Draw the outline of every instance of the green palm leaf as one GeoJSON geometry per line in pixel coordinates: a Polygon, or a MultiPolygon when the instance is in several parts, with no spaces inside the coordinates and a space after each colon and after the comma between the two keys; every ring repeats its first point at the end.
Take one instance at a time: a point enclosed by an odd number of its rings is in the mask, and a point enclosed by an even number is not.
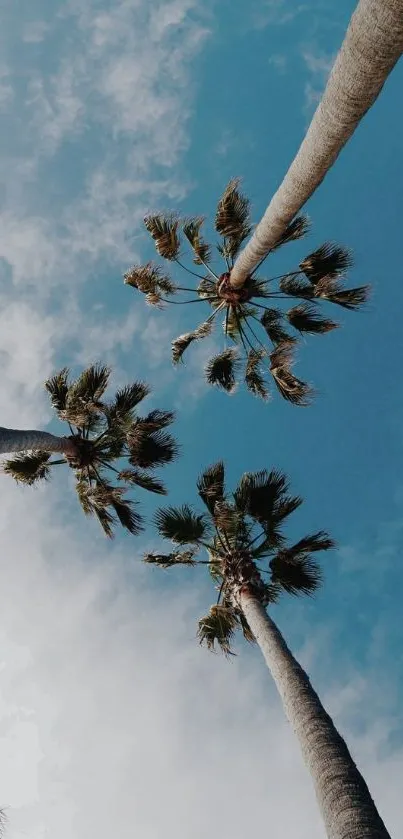
{"type": "Polygon", "coordinates": [[[68,381],[69,372],[68,368],[63,368],[56,374],[48,379],[45,383],[45,388],[49,394],[51,403],[60,418],[64,418],[63,413],[66,407],[66,402],[69,388],[68,381]]]}
{"type": "Polygon", "coordinates": [[[25,453],[17,454],[14,458],[6,460],[2,465],[2,471],[12,477],[19,483],[31,486],[41,480],[47,480],[50,476],[50,460],[51,454],[38,451],[34,453],[25,453]]]}
{"type": "Polygon", "coordinates": [[[134,485],[151,492],[162,495],[166,495],[167,491],[163,483],[146,473],[138,469],[127,469],[121,471],[118,476],[120,480],[124,481],[129,484],[134,485]]]}
{"type": "Polygon", "coordinates": [[[273,514],[283,500],[288,488],[288,480],[285,474],[275,470],[262,470],[254,473],[245,473],[242,477],[234,494],[234,500],[237,508],[243,515],[247,515],[260,524],[267,525],[272,524],[273,514]]]}
{"type": "Polygon", "coordinates": [[[100,363],[97,363],[90,366],[83,371],[76,381],[70,385],[67,399],[67,403],[73,402],[79,399],[85,402],[97,403],[103,395],[108,385],[110,374],[110,368],[100,363]]]}
{"type": "Polygon", "coordinates": [[[170,507],[157,510],[154,519],[155,524],[160,535],[178,544],[188,544],[197,543],[205,537],[208,532],[207,522],[205,516],[195,514],[191,508],[186,504],[178,508],[170,507]]]}
{"type": "Polygon", "coordinates": [[[284,329],[283,325],[284,317],[282,312],[277,309],[267,309],[260,319],[263,327],[272,343],[277,344],[284,342],[292,343],[296,340],[284,329]]]}
{"type": "Polygon", "coordinates": [[[154,468],[173,461],[178,456],[179,450],[178,446],[174,438],[169,434],[161,430],[150,433],[149,429],[144,421],[138,420],[132,427],[128,435],[127,440],[130,455],[129,458],[129,463],[133,466],[143,469],[154,468]]]}
{"type": "Polygon", "coordinates": [[[133,421],[133,411],[137,406],[150,392],[150,388],[146,383],[139,381],[123,387],[117,391],[114,400],[109,404],[104,409],[110,424],[120,421],[133,421]]]}
{"type": "Polygon", "coordinates": [[[340,284],[331,279],[325,278],[317,283],[315,287],[315,296],[326,300],[349,310],[357,310],[363,306],[368,301],[370,294],[370,286],[364,286],[351,289],[346,289],[340,284]]]}
{"type": "Polygon", "coordinates": [[[211,514],[214,514],[215,504],[224,500],[225,484],[225,474],[223,461],[220,461],[209,467],[202,473],[197,482],[197,487],[199,495],[211,514]]]}
{"type": "Polygon", "coordinates": [[[269,391],[263,374],[261,370],[261,363],[266,354],[263,350],[251,350],[248,354],[245,375],[245,382],[248,389],[252,394],[266,401],[269,399],[269,391]]]}
{"type": "Polygon", "coordinates": [[[311,226],[308,217],[302,215],[296,217],[288,226],[282,235],[276,243],[273,250],[278,248],[285,243],[303,238],[309,231],[311,226]]]}
{"type": "Polygon", "coordinates": [[[213,357],[206,366],[205,371],[206,379],[209,384],[215,385],[230,393],[234,391],[236,384],[236,376],[239,371],[240,362],[237,351],[233,349],[228,349],[213,357]]]}
{"type": "Polygon", "coordinates": [[[282,278],[279,283],[280,291],[292,297],[310,300],[315,297],[316,291],[315,287],[311,282],[307,282],[305,278],[295,275],[291,275],[287,275],[282,278]]]}
{"type": "Polygon", "coordinates": [[[335,243],[326,242],[316,250],[310,254],[301,262],[299,267],[308,278],[314,284],[325,277],[330,277],[335,278],[341,275],[352,266],[353,262],[351,252],[347,249],[334,244],[335,243]]]}
{"type": "Polygon", "coordinates": [[[175,413],[171,411],[163,411],[155,409],[142,418],[142,425],[151,431],[158,431],[171,425],[174,421],[175,417],[175,413]]]}
{"type": "Polygon", "coordinates": [[[323,577],[320,567],[317,562],[308,556],[294,556],[287,551],[282,551],[275,556],[270,563],[273,582],[277,583],[288,593],[294,595],[304,594],[309,595],[313,594],[321,585],[323,577]]]}
{"type": "Polygon", "coordinates": [[[219,646],[224,655],[228,656],[232,654],[231,649],[231,642],[238,624],[238,619],[234,609],[227,606],[220,605],[216,605],[211,607],[207,615],[199,620],[197,634],[200,645],[206,645],[210,651],[215,651],[215,644],[219,646]]]}
{"type": "Polygon", "coordinates": [[[324,318],[318,314],[317,310],[314,305],[306,304],[301,304],[294,307],[287,312],[287,317],[291,325],[300,332],[306,332],[314,334],[321,334],[338,328],[339,324],[330,319],[324,318]]]}

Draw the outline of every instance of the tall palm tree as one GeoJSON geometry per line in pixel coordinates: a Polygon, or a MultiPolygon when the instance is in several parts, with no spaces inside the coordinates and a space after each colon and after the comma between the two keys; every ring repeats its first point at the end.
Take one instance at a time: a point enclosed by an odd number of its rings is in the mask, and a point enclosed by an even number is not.
{"type": "Polygon", "coordinates": [[[292,654],[267,610],[284,593],[295,595],[313,595],[323,579],[316,555],[335,546],[331,538],[323,531],[305,536],[294,544],[288,545],[282,530],[289,515],[301,505],[302,498],[290,495],[287,477],[279,471],[245,473],[232,496],[226,494],[223,463],[219,462],[206,470],[198,481],[198,493],[206,508],[204,513],[195,512],[189,505],[158,510],[154,520],[159,534],[173,543],[173,549],[167,554],[149,553],[144,561],[168,569],[176,565],[203,565],[207,567],[218,591],[216,602],[198,623],[198,636],[201,643],[214,650],[216,643],[226,656],[231,654],[231,641],[236,630],[240,629],[247,641],[258,643],[281,696],[286,714],[298,738],[305,761],[312,777],[329,839],[390,839],[365,782],[354,762],[345,743],[323,707],[306,674],[292,654]],[[207,560],[197,558],[202,547],[207,550],[207,560]]]}
{"type": "Polygon", "coordinates": [[[149,472],[173,460],[178,452],[177,443],[165,429],[173,422],[174,413],[154,410],[143,417],[138,417],[136,411],[138,405],[149,393],[149,387],[143,382],[135,382],[116,391],[113,399],[107,401],[104,397],[109,381],[110,371],[105,365],[95,364],[84,370],[76,380],[69,380],[69,372],[66,367],[45,382],[45,387],[58,418],[68,424],[69,436],[59,437],[40,431],[25,431],[0,429],[0,453],[19,452],[15,457],[3,462],[3,471],[20,483],[30,486],[50,477],[53,467],[67,464],[75,473],[77,495],[85,515],[95,515],[107,536],[112,538],[114,527],[119,523],[133,535],[142,531],[142,516],[134,509],[135,501],[124,496],[127,491],[136,486],[158,494],[166,494],[165,486],[149,472]],[[63,454],[62,458],[52,460],[52,453],[63,454]]]}
{"type": "MultiPolygon", "coordinates": [[[[134,266],[124,275],[125,283],[144,293],[149,304],[160,307],[167,303],[180,305],[198,303],[208,305],[212,312],[197,328],[179,336],[172,344],[172,359],[175,364],[183,360],[184,353],[191,343],[211,335],[216,317],[223,316],[224,349],[208,362],[205,372],[207,382],[231,393],[234,389],[242,371],[245,384],[251,393],[264,399],[270,397],[266,373],[270,372],[282,397],[295,405],[308,405],[313,392],[311,387],[292,373],[293,356],[298,336],[304,333],[323,334],[338,327],[336,322],[319,314],[318,304],[326,301],[354,311],[367,301],[368,286],[346,289],[343,284],[344,273],[352,264],[351,254],[344,248],[328,242],[317,248],[286,274],[265,279],[252,272],[241,289],[233,290],[230,280],[235,258],[251,229],[249,200],[239,191],[239,181],[234,179],[229,182],[218,204],[215,217],[215,229],[221,238],[217,248],[224,270],[214,267],[211,246],[203,239],[201,230],[204,219],[200,217],[182,220],[173,213],[152,215],[145,218],[145,224],[153,239],[159,255],[190,275],[186,285],[176,284],[166,272],[152,262],[142,266],[134,266]],[[206,272],[200,273],[184,265],[181,253],[181,232],[191,249],[194,263],[206,272]],[[282,301],[293,301],[292,307],[286,311],[281,310],[282,301]],[[184,299],[179,303],[172,298],[184,294],[184,299]],[[294,335],[287,330],[292,327],[294,335]]],[[[308,218],[300,216],[293,220],[276,242],[276,249],[293,240],[301,239],[309,230],[308,218]]]]}
{"type": "Polygon", "coordinates": [[[231,286],[241,289],[258,263],[275,245],[290,223],[322,181],[365,114],[376,100],[387,78],[403,51],[403,0],[360,0],[352,17],[344,40],[335,62],[321,101],[317,108],[305,137],[284,179],[268,206],[250,241],[238,258],[231,273],[231,286]]]}

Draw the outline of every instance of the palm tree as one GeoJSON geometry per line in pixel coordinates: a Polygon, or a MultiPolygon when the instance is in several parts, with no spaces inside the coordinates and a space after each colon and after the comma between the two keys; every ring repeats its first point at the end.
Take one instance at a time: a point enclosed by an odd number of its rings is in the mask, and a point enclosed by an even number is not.
{"type": "Polygon", "coordinates": [[[403,0],[360,0],[352,17],[344,40],[335,62],[321,101],[317,108],[305,137],[284,179],[268,206],[250,241],[238,258],[231,273],[231,285],[238,290],[244,285],[256,266],[275,246],[294,217],[301,209],[322,181],[365,114],[376,100],[387,78],[403,51],[403,0]]]}
{"type": "Polygon", "coordinates": [[[156,511],[155,522],[159,534],[173,543],[173,549],[167,554],[149,553],[144,561],[168,569],[176,565],[206,565],[218,591],[216,602],[198,624],[199,641],[213,651],[216,643],[226,656],[231,655],[231,641],[236,630],[240,629],[247,641],[258,643],[281,696],[286,714],[298,738],[305,761],[312,776],[329,839],[390,839],[365,782],[354,762],[345,743],[323,707],[306,674],[293,656],[267,610],[284,593],[292,595],[313,595],[323,579],[315,554],[335,547],[332,539],[323,531],[308,535],[291,545],[286,543],[283,528],[289,515],[301,505],[302,498],[290,495],[287,477],[279,471],[245,473],[231,497],[226,493],[223,462],[219,462],[206,470],[198,481],[198,493],[207,510],[200,514],[186,504],[179,508],[167,508],[156,511]],[[207,550],[207,560],[197,558],[202,547],[207,550]]]}
{"type": "MultiPolygon", "coordinates": [[[[216,250],[223,261],[224,272],[212,266],[212,248],[202,237],[201,230],[204,218],[196,217],[182,221],[173,213],[151,215],[145,218],[145,224],[153,239],[159,255],[188,273],[192,286],[175,284],[168,274],[152,262],[131,268],[124,276],[125,283],[145,294],[147,303],[159,307],[167,303],[180,304],[206,303],[213,311],[197,328],[179,336],[172,344],[172,359],[175,364],[183,360],[184,353],[191,343],[211,335],[216,317],[223,315],[224,349],[208,362],[205,372],[207,382],[232,393],[242,370],[245,385],[251,393],[264,399],[269,397],[268,383],[265,374],[265,365],[283,398],[296,405],[307,406],[313,393],[312,388],[292,373],[293,356],[298,336],[304,333],[323,334],[339,326],[334,320],[319,315],[318,304],[324,300],[354,311],[367,301],[368,286],[346,289],[343,284],[343,276],[352,263],[351,254],[345,248],[326,242],[307,256],[292,270],[283,275],[264,279],[252,272],[241,289],[234,290],[230,281],[235,258],[251,229],[249,200],[239,191],[239,180],[232,179],[219,200],[215,217],[215,229],[221,238],[216,250]],[[192,251],[193,262],[207,273],[201,274],[184,265],[181,258],[181,230],[192,251]],[[280,307],[284,300],[295,303],[285,313],[280,307]],[[186,296],[180,303],[172,299],[177,294],[186,296]],[[292,326],[294,335],[287,330],[292,326]]],[[[293,220],[276,242],[276,249],[293,240],[301,239],[310,230],[307,217],[299,216],[293,220]]]]}
{"type": "Polygon", "coordinates": [[[0,452],[19,452],[14,458],[3,462],[3,471],[20,483],[30,486],[50,477],[53,466],[68,465],[75,473],[77,495],[85,515],[95,515],[107,536],[112,538],[114,527],[119,523],[132,534],[141,532],[143,518],[134,507],[135,502],[124,495],[127,491],[135,486],[159,494],[166,494],[165,486],[149,472],[173,460],[179,451],[176,442],[166,429],[173,421],[174,413],[154,410],[142,418],[137,416],[136,408],[149,393],[149,387],[143,382],[135,382],[116,391],[114,399],[106,401],[104,395],[109,382],[110,370],[105,365],[95,364],[84,370],[76,380],[70,381],[68,368],[64,368],[44,383],[53,407],[59,419],[68,424],[69,436],[59,437],[40,431],[25,431],[0,429],[0,452]],[[63,458],[51,459],[53,453],[63,454],[63,458]]]}

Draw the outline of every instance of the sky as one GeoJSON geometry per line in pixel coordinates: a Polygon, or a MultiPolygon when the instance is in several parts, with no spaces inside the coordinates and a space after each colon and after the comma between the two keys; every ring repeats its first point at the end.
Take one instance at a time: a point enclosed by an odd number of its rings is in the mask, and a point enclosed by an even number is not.
{"type": "MultiPolygon", "coordinates": [[[[273,609],[273,617],[310,676],[364,774],[391,835],[400,836],[403,753],[403,687],[401,607],[403,527],[402,332],[401,157],[403,122],[399,117],[403,64],[396,67],[379,99],[307,207],[313,228],[308,240],[288,246],[266,271],[293,268],[306,253],[329,238],[351,248],[355,258],[350,285],[372,284],[372,298],[364,312],[340,314],[343,328],[323,337],[308,336],[299,352],[296,372],[313,383],[319,393],[311,408],[295,408],[276,397],[265,405],[240,391],[231,396],[209,390],[202,381],[205,350],[201,345],[178,371],[170,365],[170,341],[196,324],[190,307],[153,311],[121,279],[128,267],[153,255],[141,221],[147,211],[164,208],[210,216],[229,177],[241,175],[257,222],[287,169],[309,123],[355,3],[309,0],[292,6],[284,0],[251,0],[248,6],[226,0],[29,0],[3,0],[0,71],[0,294],[1,424],[64,431],[53,419],[42,386],[44,379],[66,363],[75,371],[99,359],[113,366],[115,384],[146,378],[153,390],[148,405],[177,411],[175,433],[182,446],[182,458],[164,472],[172,503],[196,502],[195,483],[200,469],[223,457],[231,486],[244,471],[274,467],[284,470],[305,502],[289,525],[292,537],[326,528],[340,548],[324,558],[325,586],[314,600],[285,600],[273,609]]],[[[9,839],[84,839],[87,835],[179,839],[226,835],[236,838],[270,825],[270,839],[325,839],[311,783],[259,651],[241,644],[230,662],[197,646],[196,622],[215,597],[207,578],[193,570],[171,576],[141,563],[142,552],[159,544],[151,527],[139,538],[120,536],[110,544],[92,521],[82,518],[67,471],[41,489],[22,489],[0,474],[1,589],[0,648],[0,805],[6,809],[9,839]]],[[[143,493],[140,501],[150,521],[159,501],[143,493]]]]}

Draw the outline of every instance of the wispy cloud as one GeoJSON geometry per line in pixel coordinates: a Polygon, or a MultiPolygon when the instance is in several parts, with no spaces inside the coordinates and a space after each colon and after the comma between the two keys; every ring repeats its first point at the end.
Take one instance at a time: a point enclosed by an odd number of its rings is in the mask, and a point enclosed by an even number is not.
{"type": "Polygon", "coordinates": [[[271,25],[282,26],[290,23],[302,13],[310,9],[309,4],[302,3],[298,4],[291,8],[287,0],[265,0],[259,4],[259,9],[254,12],[253,17],[254,24],[258,28],[264,28],[271,25]]]}
{"type": "Polygon", "coordinates": [[[310,115],[315,109],[321,97],[327,81],[328,76],[333,65],[335,56],[332,54],[328,54],[312,46],[303,49],[302,54],[302,58],[310,77],[305,86],[305,111],[310,115]]]}

